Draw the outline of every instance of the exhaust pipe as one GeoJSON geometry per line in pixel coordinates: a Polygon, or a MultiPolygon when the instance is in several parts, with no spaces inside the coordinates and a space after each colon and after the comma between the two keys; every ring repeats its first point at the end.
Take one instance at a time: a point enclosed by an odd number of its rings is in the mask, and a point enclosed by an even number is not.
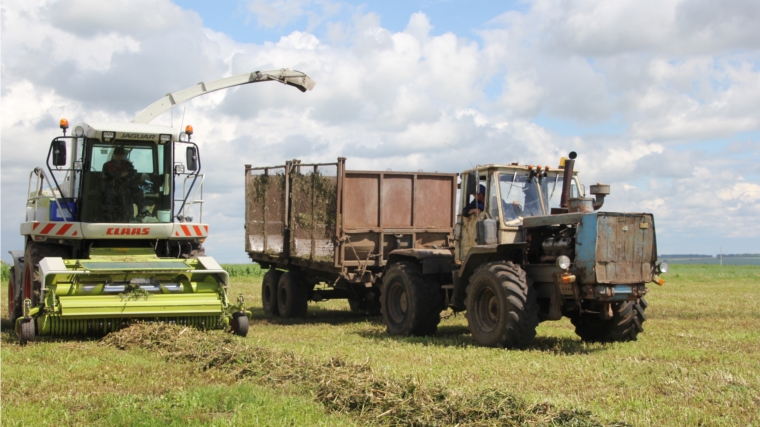
{"type": "Polygon", "coordinates": [[[577,152],[571,151],[568,156],[570,158],[564,161],[564,169],[563,184],[560,202],[560,208],[568,209],[573,174],[575,158],[577,157],[577,152]]]}

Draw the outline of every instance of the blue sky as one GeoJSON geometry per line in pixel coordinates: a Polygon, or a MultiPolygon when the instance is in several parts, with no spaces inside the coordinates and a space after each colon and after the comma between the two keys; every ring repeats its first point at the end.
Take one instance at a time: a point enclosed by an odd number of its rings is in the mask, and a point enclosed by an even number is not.
{"type": "MultiPolygon", "coordinates": [[[[371,12],[379,15],[382,27],[395,32],[402,31],[407,25],[412,14],[420,11],[426,14],[435,25],[431,35],[438,35],[448,32],[474,39],[478,39],[477,30],[486,27],[493,18],[511,10],[524,10],[528,8],[528,3],[520,1],[478,1],[448,0],[438,1],[387,1],[365,2],[345,2],[351,6],[340,7],[338,12],[332,18],[339,21],[349,20],[356,9],[365,13],[371,12]]],[[[197,11],[203,20],[204,25],[216,31],[227,33],[238,41],[248,43],[261,43],[278,39],[282,35],[308,27],[308,16],[303,16],[293,20],[284,25],[278,25],[270,28],[259,23],[255,14],[248,9],[248,2],[240,1],[221,1],[211,2],[200,0],[183,0],[174,2],[184,8],[197,11]]],[[[319,37],[324,35],[324,26],[315,28],[314,34],[319,37]]],[[[319,12],[322,8],[313,5],[310,9],[319,12]]]]}
{"type": "MultiPolygon", "coordinates": [[[[277,85],[253,85],[194,100],[174,111],[194,126],[207,176],[205,220],[211,227],[208,252],[223,262],[245,262],[243,222],[243,164],[274,165],[296,156],[305,161],[328,161],[347,155],[349,169],[462,171],[472,163],[513,162],[551,164],[571,150],[579,152],[578,167],[585,183],[605,182],[613,187],[604,209],[655,213],[660,253],[731,253],[760,252],[760,60],[760,2],[741,0],[723,3],[700,0],[534,1],[504,2],[424,1],[357,3],[327,0],[249,0],[210,2],[194,0],[55,0],[40,2],[3,2],[1,103],[2,253],[20,247],[19,224],[23,220],[28,171],[42,163],[61,116],[71,121],[125,121],[164,94],[240,72],[286,67],[306,72],[318,83],[314,91],[305,94],[277,85]]],[[[169,114],[155,121],[169,125],[169,114]]]]}

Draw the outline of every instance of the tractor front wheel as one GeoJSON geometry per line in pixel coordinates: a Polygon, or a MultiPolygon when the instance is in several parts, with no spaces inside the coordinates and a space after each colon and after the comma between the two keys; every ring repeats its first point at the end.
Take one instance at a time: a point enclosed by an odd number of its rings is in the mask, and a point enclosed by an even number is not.
{"type": "Polygon", "coordinates": [[[536,334],[536,328],[539,322],[537,296],[524,270],[511,262],[491,262],[478,268],[471,278],[468,289],[467,314],[469,328],[476,342],[481,345],[491,347],[520,348],[530,345],[536,334]]]}
{"type": "Polygon", "coordinates": [[[570,319],[575,328],[575,332],[583,341],[592,342],[613,342],[636,341],[639,333],[643,332],[643,323],[646,319],[645,311],[648,305],[647,301],[643,297],[633,301],[629,301],[613,304],[612,309],[613,316],[609,319],[603,319],[597,314],[588,313],[584,314],[577,314],[570,319]]]}
{"type": "Polygon", "coordinates": [[[305,283],[300,279],[297,273],[290,271],[283,274],[279,279],[277,295],[277,305],[280,316],[284,318],[289,318],[302,317],[306,315],[308,307],[308,290],[305,283]]]}
{"type": "Polygon", "coordinates": [[[278,316],[279,314],[277,299],[277,295],[278,285],[282,272],[275,269],[270,269],[264,276],[262,283],[262,303],[265,314],[269,316],[278,316]]]}

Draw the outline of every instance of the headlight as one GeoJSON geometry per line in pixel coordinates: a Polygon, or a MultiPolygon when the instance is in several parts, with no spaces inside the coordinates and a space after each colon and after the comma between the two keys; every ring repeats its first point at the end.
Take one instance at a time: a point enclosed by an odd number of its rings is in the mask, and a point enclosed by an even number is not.
{"type": "Polygon", "coordinates": [[[74,130],[74,136],[79,137],[83,136],[84,134],[84,130],[82,126],[76,126],[74,130]]]}
{"type": "Polygon", "coordinates": [[[662,274],[667,273],[668,269],[668,264],[665,262],[661,262],[657,265],[657,269],[660,274],[662,274]]]}
{"type": "Polygon", "coordinates": [[[566,270],[570,268],[571,262],[570,258],[564,255],[560,255],[557,259],[556,261],[556,265],[561,269],[566,270]]]}

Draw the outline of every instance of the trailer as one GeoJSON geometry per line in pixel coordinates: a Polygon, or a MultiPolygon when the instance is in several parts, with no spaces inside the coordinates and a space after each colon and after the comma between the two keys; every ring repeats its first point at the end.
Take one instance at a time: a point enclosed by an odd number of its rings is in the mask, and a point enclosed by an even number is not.
{"type": "MultiPolygon", "coordinates": [[[[443,273],[450,277],[449,263],[453,236],[458,174],[447,173],[346,170],[346,159],[341,157],[334,163],[303,163],[298,160],[287,161],[284,165],[267,167],[245,166],[246,205],[245,246],[250,259],[267,269],[262,285],[262,304],[266,314],[285,317],[305,316],[309,300],[317,302],[332,299],[347,299],[353,312],[380,314],[380,290],[385,266],[401,253],[414,251],[426,274],[443,273]]],[[[444,292],[437,292],[435,298],[439,297],[443,308],[444,292]]]]}

